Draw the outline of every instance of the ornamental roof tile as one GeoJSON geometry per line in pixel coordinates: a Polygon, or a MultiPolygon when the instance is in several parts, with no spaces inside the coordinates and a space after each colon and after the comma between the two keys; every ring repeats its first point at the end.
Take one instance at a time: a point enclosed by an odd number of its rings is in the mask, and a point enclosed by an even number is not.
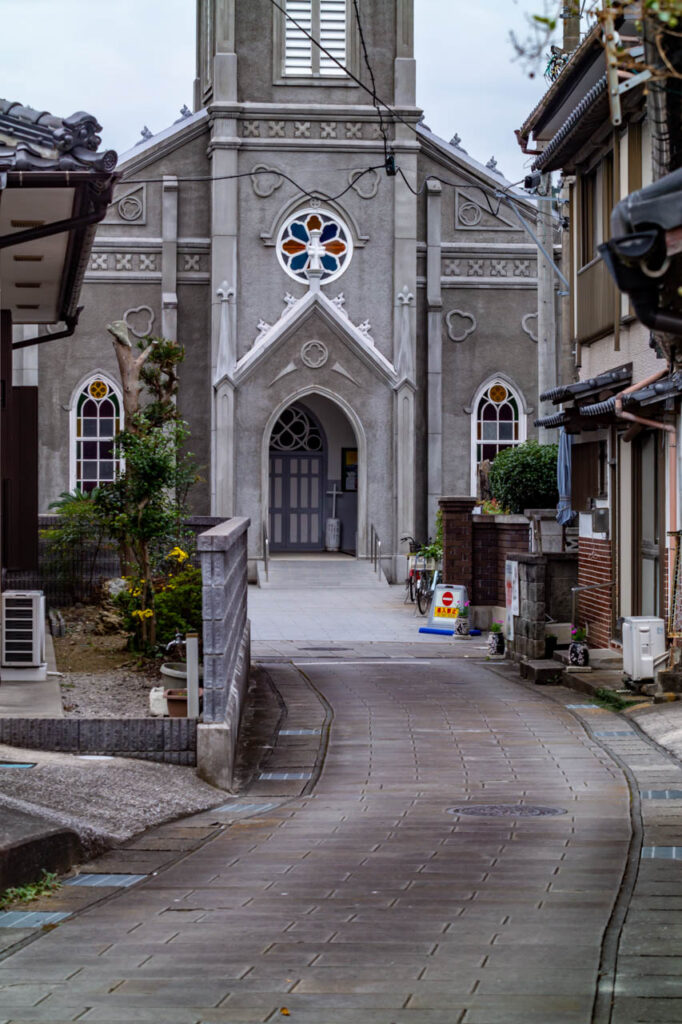
{"type": "Polygon", "coordinates": [[[112,173],[116,166],[118,156],[113,150],[97,151],[101,141],[99,134],[101,127],[92,114],[80,111],[64,118],[23,105],[15,101],[0,99],[0,171],[87,171],[112,173]]]}

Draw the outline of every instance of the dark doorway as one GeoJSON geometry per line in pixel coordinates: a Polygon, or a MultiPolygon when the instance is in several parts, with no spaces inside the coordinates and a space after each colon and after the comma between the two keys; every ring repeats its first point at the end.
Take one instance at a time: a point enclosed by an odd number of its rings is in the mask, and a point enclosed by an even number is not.
{"type": "Polygon", "coordinates": [[[272,551],[322,551],[324,546],[324,497],[326,489],[326,439],[320,424],[310,411],[300,404],[294,404],[284,410],[272,430],[269,453],[269,536],[272,551]]]}

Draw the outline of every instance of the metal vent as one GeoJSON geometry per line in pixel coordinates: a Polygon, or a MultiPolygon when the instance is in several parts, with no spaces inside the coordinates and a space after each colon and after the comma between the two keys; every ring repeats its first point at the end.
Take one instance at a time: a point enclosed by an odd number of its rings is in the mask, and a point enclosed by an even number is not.
{"type": "Polygon", "coordinates": [[[45,661],[45,632],[44,628],[45,602],[42,591],[7,591],[2,594],[2,666],[10,668],[32,668],[40,666],[45,661]]]}

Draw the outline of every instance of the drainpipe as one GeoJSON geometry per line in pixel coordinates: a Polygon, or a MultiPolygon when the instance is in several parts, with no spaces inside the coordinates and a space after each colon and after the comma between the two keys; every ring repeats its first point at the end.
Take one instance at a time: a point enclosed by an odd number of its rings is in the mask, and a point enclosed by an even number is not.
{"type": "MultiPolygon", "coordinates": [[[[625,389],[615,396],[615,413],[620,418],[649,427],[667,432],[669,436],[668,443],[668,449],[669,503],[668,508],[671,542],[671,561],[669,567],[669,579],[673,581],[676,552],[678,542],[677,533],[677,429],[675,425],[649,419],[624,411],[622,407],[623,396],[654,383],[670,372],[670,367],[654,374],[644,380],[625,389]]],[[[668,616],[670,620],[675,597],[670,584],[668,616]]]]}

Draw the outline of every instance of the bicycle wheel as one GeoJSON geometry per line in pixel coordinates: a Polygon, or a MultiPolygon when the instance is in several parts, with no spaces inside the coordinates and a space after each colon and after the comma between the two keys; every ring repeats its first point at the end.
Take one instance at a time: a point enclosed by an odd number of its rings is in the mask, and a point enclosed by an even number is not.
{"type": "Polygon", "coordinates": [[[419,612],[423,615],[427,614],[430,602],[431,594],[431,575],[429,571],[423,571],[420,575],[416,598],[419,612]]]}
{"type": "Polygon", "coordinates": [[[409,598],[412,603],[414,603],[416,594],[415,584],[415,580],[413,572],[410,572],[408,579],[409,598]]]}

